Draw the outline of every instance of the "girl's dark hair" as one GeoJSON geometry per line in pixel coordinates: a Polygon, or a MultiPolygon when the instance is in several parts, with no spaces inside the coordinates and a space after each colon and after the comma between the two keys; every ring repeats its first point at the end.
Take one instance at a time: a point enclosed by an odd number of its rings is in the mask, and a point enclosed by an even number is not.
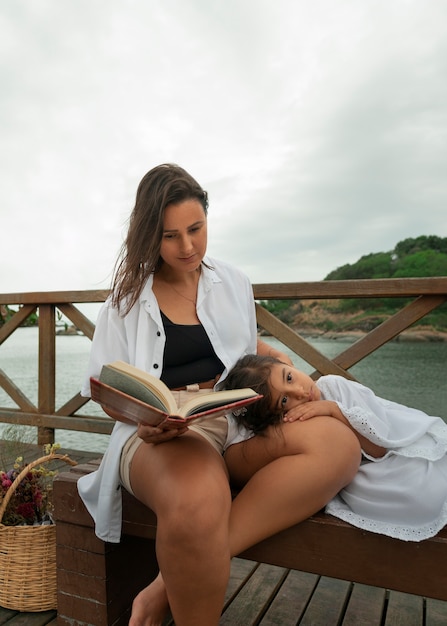
{"type": "Polygon", "coordinates": [[[256,434],[261,434],[267,427],[280,423],[284,413],[279,410],[275,410],[273,406],[273,400],[270,388],[270,377],[273,366],[282,362],[271,356],[247,355],[237,361],[224,381],[222,387],[226,389],[250,388],[263,396],[263,398],[243,409],[240,414],[234,413],[236,421],[240,424],[251,430],[256,434]]]}
{"type": "Polygon", "coordinates": [[[160,250],[162,238],[164,211],[167,206],[196,198],[201,204],[206,216],[208,209],[208,196],[195,179],[182,168],[174,164],[162,164],[149,171],[140,182],[137,190],[135,205],[129,219],[128,232],[117,259],[112,284],[112,304],[120,309],[125,301],[123,315],[127,313],[136,302],[150,274],[159,270],[161,265],[160,250]]]}

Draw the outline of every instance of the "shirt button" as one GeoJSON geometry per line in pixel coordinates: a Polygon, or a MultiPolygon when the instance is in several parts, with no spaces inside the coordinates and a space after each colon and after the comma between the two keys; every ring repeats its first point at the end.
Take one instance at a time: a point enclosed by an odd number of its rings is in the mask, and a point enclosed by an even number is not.
{"type": "Polygon", "coordinates": [[[159,365],[158,364],[154,364],[153,368],[154,366],[154,369],[158,369],[159,365]]]}
{"type": "Polygon", "coordinates": [[[159,331],[157,331],[157,336],[161,336],[161,332],[159,331]]]}

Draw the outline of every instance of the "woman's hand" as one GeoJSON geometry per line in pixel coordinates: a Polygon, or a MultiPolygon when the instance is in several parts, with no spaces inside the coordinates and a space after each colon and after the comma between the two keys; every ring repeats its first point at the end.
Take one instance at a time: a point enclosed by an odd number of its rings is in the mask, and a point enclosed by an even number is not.
{"type": "Polygon", "coordinates": [[[291,359],[287,354],[272,347],[270,345],[259,339],[257,341],[257,354],[264,356],[269,356],[273,357],[286,364],[295,367],[291,359]]]}
{"type": "MultiPolygon", "coordinates": [[[[155,427],[140,423],[138,426],[138,436],[146,443],[151,443],[155,445],[172,439],[183,434],[188,430],[187,426],[182,426],[176,429],[171,428],[166,429],[155,427]]],[[[131,425],[135,425],[135,421],[124,418],[118,411],[102,406],[103,410],[111,417],[114,419],[131,425]]]]}
{"type": "Polygon", "coordinates": [[[138,436],[146,443],[151,443],[155,445],[168,441],[183,434],[188,430],[187,426],[176,428],[163,429],[159,427],[154,427],[140,423],[138,426],[138,436]]]}

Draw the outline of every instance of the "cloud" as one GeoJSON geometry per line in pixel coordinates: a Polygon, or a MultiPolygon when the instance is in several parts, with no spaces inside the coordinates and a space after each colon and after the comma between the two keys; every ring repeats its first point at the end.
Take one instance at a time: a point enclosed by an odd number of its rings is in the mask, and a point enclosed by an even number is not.
{"type": "Polygon", "coordinates": [[[363,254],[391,249],[401,239],[427,234],[447,236],[445,179],[447,110],[445,19],[447,7],[439,2],[350,0],[305,2],[256,0],[220,2],[142,1],[53,2],[42,0],[37,4],[19,0],[3,6],[0,77],[3,87],[0,108],[4,148],[0,157],[0,210],[2,218],[2,292],[96,288],[107,285],[140,179],[148,169],[161,162],[174,161],[188,169],[211,194],[209,252],[241,266],[255,282],[318,280],[340,265],[356,261],[363,254]]]}

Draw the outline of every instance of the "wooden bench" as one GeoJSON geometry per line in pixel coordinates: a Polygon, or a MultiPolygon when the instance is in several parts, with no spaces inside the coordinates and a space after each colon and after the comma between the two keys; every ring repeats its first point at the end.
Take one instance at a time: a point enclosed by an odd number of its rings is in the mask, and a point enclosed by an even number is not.
{"type": "MultiPolygon", "coordinates": [[[[57,529],[58,626],[127,626],[132,601],[137,592],[154,578],[158,570],[154,546],[157,519],[152,512],[123,489],[123,536],[120,544],[105,543],[95,536],[93,521],[78,495],[76,483],[80,475],[93,471],[100,461],[94,461],[58,475],[54,483],[55,516],[57,529]]],[[[264,563],[442,600],[447,600],[447,527],[435,537],[418,543],[401,541],[360,530],[321,512],[305,521],[279,533],[244,552],[240,557],[264,563]]]]}

